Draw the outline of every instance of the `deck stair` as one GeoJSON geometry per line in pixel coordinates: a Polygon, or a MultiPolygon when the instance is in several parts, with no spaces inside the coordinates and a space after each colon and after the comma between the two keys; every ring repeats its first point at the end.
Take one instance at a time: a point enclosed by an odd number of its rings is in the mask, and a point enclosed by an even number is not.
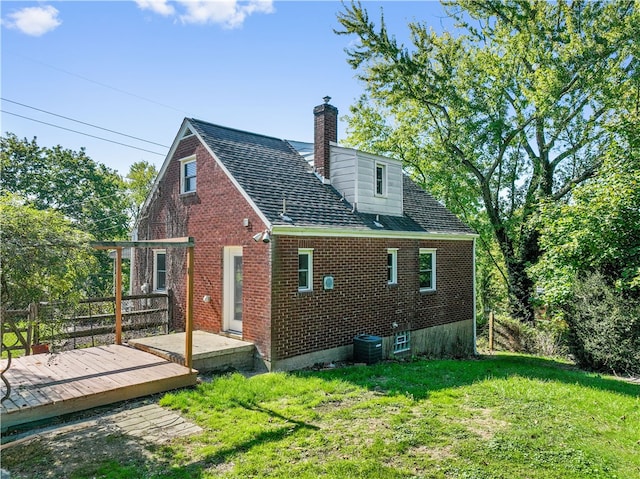
{"type": "MultiPolygon", "coordinates": [[[[193,343],[192,362],[193,368],[201,372],[208,372],[235,369],[245,371],[252,371],[254,367],[255,344],[230,337],[199,331],[193,331],[193,343]]],[[[128,342],[130,346],[180,364],[184,363],[184,355],[185,333],[173,333],[175,334],[164,335],[132,340],[128,342]]]]}

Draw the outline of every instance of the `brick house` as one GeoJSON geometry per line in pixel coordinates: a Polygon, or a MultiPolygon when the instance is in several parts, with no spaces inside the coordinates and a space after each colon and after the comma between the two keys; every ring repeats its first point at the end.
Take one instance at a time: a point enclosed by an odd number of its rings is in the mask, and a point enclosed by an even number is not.
{"type": "MultiPolygon", "coordinates": [[[[193,119],[184,120],[139,217],[134,240],[190,236],[195,238],[194,307],[194,328],[240,338],[255,344],[257,366],[283,370],[352,357],[354,336],[365,333],[382,337],[384,357],[419,353],[464,355],[475,352],[475,233],[403,173],[401,161],[337,146],[337,109],[326,101],[314,109],[315,125],[314,144],[288,141],[228,128],[193,119]]],[[[134,259],[132,276],[135,293],[143,287],[172,292],[174,330],[184,326],[185,258],[181,250],[140,250],[134,259]]]]}

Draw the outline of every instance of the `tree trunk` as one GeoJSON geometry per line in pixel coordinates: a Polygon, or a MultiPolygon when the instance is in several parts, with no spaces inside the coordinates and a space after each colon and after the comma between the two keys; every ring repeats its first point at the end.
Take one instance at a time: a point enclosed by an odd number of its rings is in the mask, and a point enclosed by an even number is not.
{"type": "Polygon", "coordinates": [[[512,316],[524,323],[530,324],[534,324],[534,309],[531,300],[533,289],[533,283],[526,271],[526,263],[519,258],[511,258],[511,260],[507,260],[506,265],[510,284],[509,297],[509,302],[512,316]]]}
{"type": "Polygon", "coordinates": [[[527,269],[528,264],[535,263],[539,255],[538,236],[534,228],[528,228],[521,234],[519,247],[514,247],[513,242],[505,235],[496,230],[496,238],[504,257],[507,271],[509,294],[509,303],[512,317],[528,324],[534,324],[534,309],[531,301],[534,283],[528,274],[527,269]]]}

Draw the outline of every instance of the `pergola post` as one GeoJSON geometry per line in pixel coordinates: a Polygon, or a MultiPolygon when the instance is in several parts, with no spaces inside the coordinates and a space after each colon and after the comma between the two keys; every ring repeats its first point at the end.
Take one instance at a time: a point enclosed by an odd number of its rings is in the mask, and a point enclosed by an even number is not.
{"type": "Polygon", "coordinates": [[[185,346],[185,366],[192,370],[193,328],[194,262],[194,250],[195,242],[192,236],[168,239],[131,241],[99,241],[91,242],[91,246],[100,250],[116,250],[116,271],[115,288],[116,344],[121,344],[122,338],[122,248],[187,248],[186,315],[185,322],[185,331],[186,335],[185,346]]]}
{"type": "Polygon", "coordinates": [[[116,251],[115,268],[116,272],[115,283],[115,344],[120,345],[122,344],[122,253],[123,247],[116,247],[116,251]]]}
{"type": "Polygon", "coordinates": [[[193,322],[193,312],[194,262],[194,247],[190,245],[187,249],[187,267],[186,290],[186,307],[185,330],[185,366],[192,370],[193,322]]]}

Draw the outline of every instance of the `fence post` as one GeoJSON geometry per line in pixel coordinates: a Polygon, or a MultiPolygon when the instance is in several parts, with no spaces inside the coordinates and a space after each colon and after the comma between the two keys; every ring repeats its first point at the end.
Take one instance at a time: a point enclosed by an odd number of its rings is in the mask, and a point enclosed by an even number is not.
{"type": "Polygon", "coordinates": [[[492,309],[489,314],[489,349],[491,353],[493,353],[494,343],[494,313],[492,309]]]}
{"type": "Polygon", "coordinates": [[[32,344],[39,344],[40,340],[39,329],[38,315],[39,303],[34,302],[29,304],[29,315],[27,337],[28,348],[25,355],[31,355],[31,348],[32,344]]]}

